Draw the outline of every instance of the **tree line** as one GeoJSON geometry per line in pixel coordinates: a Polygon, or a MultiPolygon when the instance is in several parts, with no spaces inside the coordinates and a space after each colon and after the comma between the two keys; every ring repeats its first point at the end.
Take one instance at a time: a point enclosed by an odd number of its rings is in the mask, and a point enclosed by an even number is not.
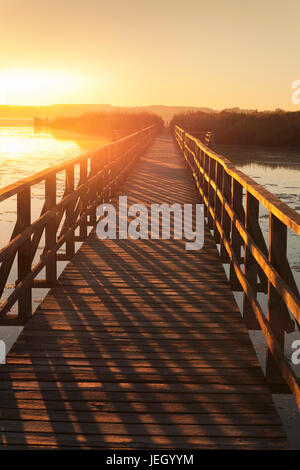
{"type": "Polygon", "coordinates": [[[170,123],[171,130],[177,125],[197,137],[201,138],[205,132],[210,131],[213,133],[215,144],[222,144],[247,145],[270,146],[300,146],[300,112],[288,112],[279,110],[272,112],[237,112],[223,111],[215,113],[207,113],[199,111],[183,113],[175,115],[170,123]]]}
{"type": "Polygon", "coordinates": [[[109,112],[102,111],[98,112],[88,112],[76,117],[63,117],[57,118],[52,121],[51,126],[53,129],[64,130],[79,133],[94,134],[92,135],[104,136],[112,139],[122,137],[128,135],[151,125],[155,124],[161,127],[163,126],[163,120],[157,115],[147,112],[142,112],[117,111],[109,112]]]}

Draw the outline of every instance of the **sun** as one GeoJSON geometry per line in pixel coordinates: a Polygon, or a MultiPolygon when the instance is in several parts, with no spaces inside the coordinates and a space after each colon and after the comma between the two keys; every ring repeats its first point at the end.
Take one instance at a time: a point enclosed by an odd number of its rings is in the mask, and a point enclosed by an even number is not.
{"type": "Polygon", "coordinates": [[[85,81],[84,77],[64,71],[58,70],[39,70],[14,68],[0,71],[0,104],[15,105],[42,105],[51,104],[63,101],[72,97],[83,87],[85,81]]]}

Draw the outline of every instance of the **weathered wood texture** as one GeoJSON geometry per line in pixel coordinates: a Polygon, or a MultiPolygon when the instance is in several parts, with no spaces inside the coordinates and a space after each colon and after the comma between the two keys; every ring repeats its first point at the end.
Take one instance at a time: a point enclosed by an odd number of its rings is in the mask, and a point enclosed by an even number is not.
{"type": "Polygon", "coordinates": [[[199,196],[204,204],[209,227],[212,231],[215,241],[220,244],[222,260],[230,264],[230,281],[233,291],[244,291],[243,317],[249,329],[262,329],[267,345],[266,370],[267,381],[272,387],[287,386],[294,395],[300,411],[300,384],[295,372],[284,353],[284,335],[295,330],[300,323],[300,295],[287,256],[287,228],[291,229],[300,237],[300,215],[252,179],[238,169],[228,160],[215,152],[198,139],[175,125],[174,136],[190,170],[199,192],[199,196]],[[269,246],[267,247],[260,225],[259,214],[260,207],[269,212],[269,246]],[[257,292],[267,293],[268,307],[267,319],[257,298],[257,292]],[[244,247],[244,256],[241,255],[244,247]]]}
{"type": "MultiPolygon", "coordinates": [[[[210,231],[206,226],[204,248],[200,251],[186,251],[181,240],[115,240],[99,241],[93,233],[74,257],[29,322],[8,357],[8,363],[0,368],[1,432],[1,448],[166,448],[281,449],[287,446],[281,423],[259,365],[246,328],[233,297],[210,231]]],[[[120,191],[128,197],[128,203],[197,203],[198,197],[191,177],[169,136],[161,134],[120,191]]]]}

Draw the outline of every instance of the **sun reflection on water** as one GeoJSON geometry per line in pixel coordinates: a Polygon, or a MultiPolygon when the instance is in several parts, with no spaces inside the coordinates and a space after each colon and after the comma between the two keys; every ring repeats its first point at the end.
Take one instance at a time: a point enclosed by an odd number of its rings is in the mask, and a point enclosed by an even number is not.
{"type": "Polygon", "coordinates": [[[36,131],[33,126],[1,126],[0,122],[0,187],[3,187],[22,178],[29,176],[50,166],[64,162],[67,159],[74,158],[90,148],[96,148],[107,141],[104,139],[90,138],[73,135],[62,132],[56,132],[54,136],[49,129],[43,129],[36,131]]]}

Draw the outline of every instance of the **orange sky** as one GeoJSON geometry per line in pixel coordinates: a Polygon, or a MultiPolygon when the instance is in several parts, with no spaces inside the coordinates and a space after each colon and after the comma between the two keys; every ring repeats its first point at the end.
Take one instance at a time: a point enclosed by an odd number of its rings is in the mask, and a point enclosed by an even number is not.
{"type": "Polygon", "coordinates": [[[300,78],[299,59],[300,30],[299,26],[300,0],[209,0],[112,0],[1,0],[0,41],[0,103],[34,105],[60,103],[107,103],[126,106],[158,104],[175,105],[207,106],[218,109],[235,106],[246,108],[273,109],[277,107],[299,111],[300,107],[291,102],[291,83],[300,78]]]}

